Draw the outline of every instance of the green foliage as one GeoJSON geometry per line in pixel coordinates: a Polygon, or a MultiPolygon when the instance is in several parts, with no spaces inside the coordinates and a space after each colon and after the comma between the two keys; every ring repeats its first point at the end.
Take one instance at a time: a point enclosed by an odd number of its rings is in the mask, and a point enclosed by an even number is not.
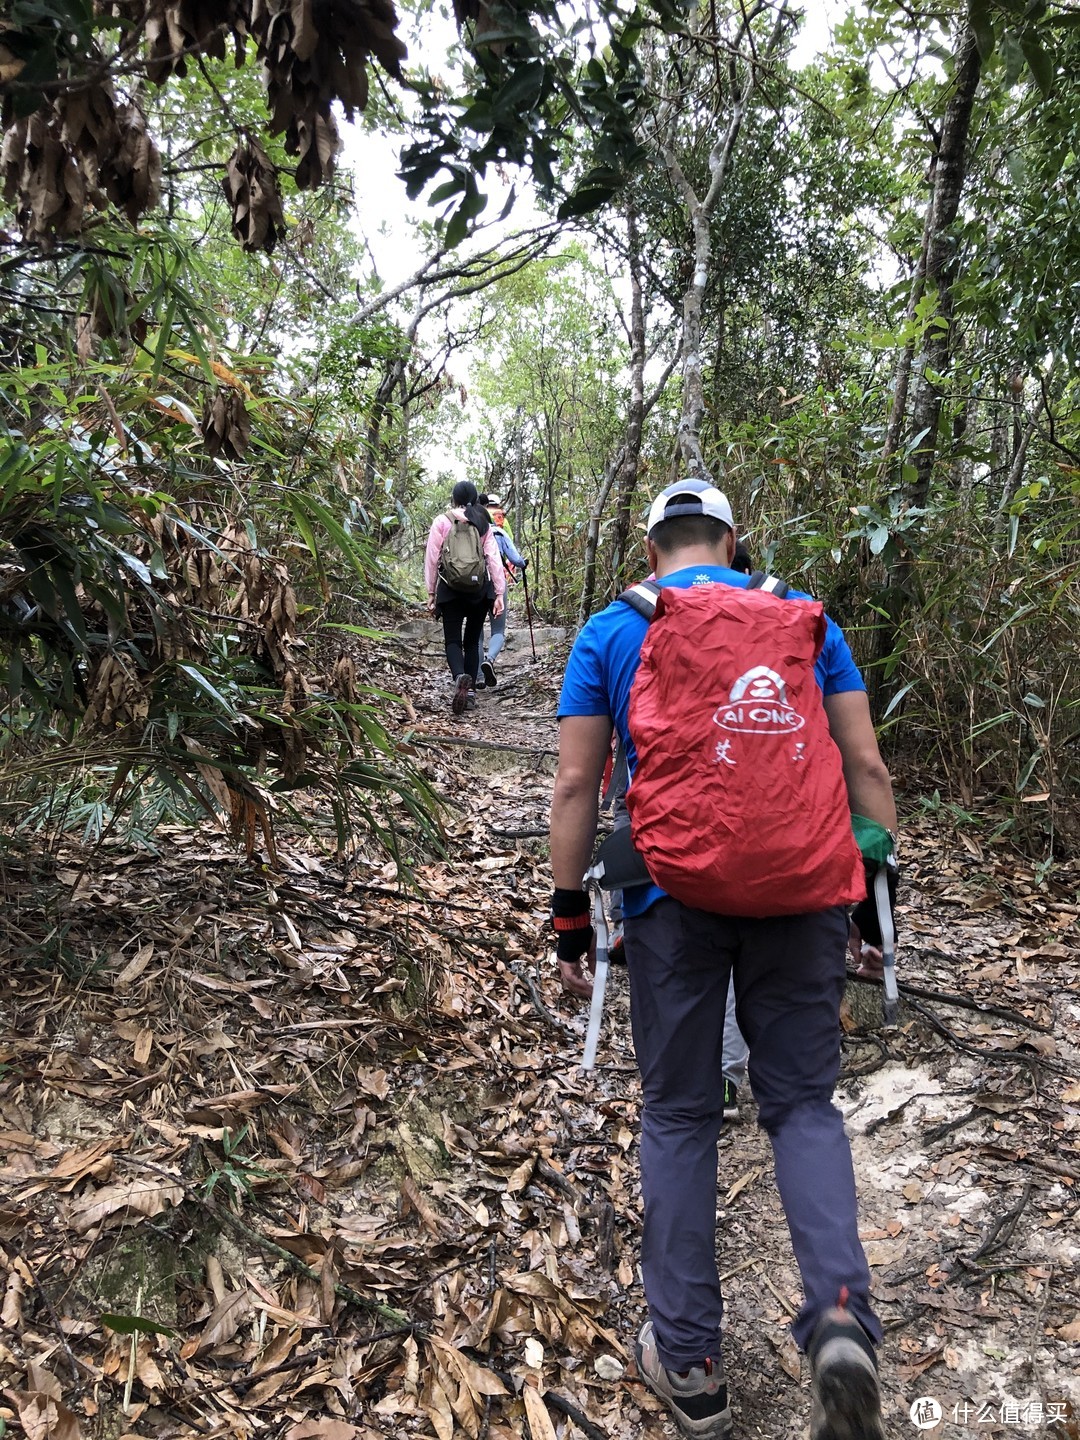
{"type": "Polygon", "coordinates": [[[116,1334],[133,1335],[137,1334],[175,1336],[178,1331],[141,1316],[110,1313],[103,1313],[100,1318],[101,1324],[116,1334]]]}
{"type": "MultiPolygon", "coordinates": [[[[532,598],[566,616],[577,603],[578,558],[591,502],[620,433],[626,348],[619,336],[611,282],[578,246],[502,282],[484,302],[495,307],[502,323],[490,329],[475,374],[470,409],[481,417],[467,454],[467,468],[482,489],[500,493],[512,519],[520,497],[525,529],[515,540],[532,551],[529,581],[532,598]]],[[[432,495],[431,513],[445,505],[445,494],[432,495]]]]}
{"type": "Polygon", "coordinates": [[[223,1129],[221,1139],[222,1159],[214,1162],[203,1182],[203,1193],[206,1198],[210,1198],[220,1183],[228,1193],[228,1198],[234,1205],[238,1205],[253,1193],[254,1181],[269,1178],[270,1172],[258,1164],[252,1156],[245,1154],[241,1147],[248,1135],[249,1127],[245,1124],[237,1133],[227,1127],[223,1129]]]}
{"type": "MultiPolygon", "coordinates": [[[[51,845],[72,831],[95,844],[110,836],[149,846],[161,820],[219,815],[250,854],[258,843],[273,855],[275,817],[308,824],[305,786],[319,786],[334,816],[334,831],[319,838],[343,849],[357,830],[367,830],[407,867],[416,844],[439,844],[435,797],[411,765],[402,761],[382,722],[388,697],[358,688],[343,657],[331,674],[318,670],[300,626],[302,609],[312,642],[337,589],[362,592],[379,576],[379,562],[336,433],[325,431],[326,405],[288,399],[275,388],[286,377],[268,355],[250,356],[228,344],[241,287],[219,305],[214,248],[192,246],[188,219],[135,231],[103,217],[87,243],[59,246],[49,255],[18,245],[0,264],[0,767],[7,828],[51,845]],[[228,402],[224,438],[212,426],[215,397],[228,402]],[[296,596],[314,587],[305,607],[296,596]]],[[[254,298],[265,257],[247,257],[247,293],[254,298]]]]}
{"type": "Polygon", "coordinates": [[[600,0],[570,8],[552,0],[534,0],[527,6],[494,0],[468,28],[467,41],[471,58],[462,89],[452,95],[434,75],[418,75],[412,82],[422,107],[415,141],[402,152],[401,169],[411,199],[439,180],[429,194],[430,204],[448,207],[443,241],[450,248],[460,243],[488,203],[480,184],[491,166],[511,164],[527,169],[540,195],[549,201],[561,198],[560,219],[576,218],[609,202],[631,176],[645,153],[636,127],[649,102],[640,55],[644,33],[678,34],[687,23],[686,8],[677,0],[645,0],[629,8],[615,0],[600,0]],[[566,167],[565,141],[572,131],[581,165],[566,167]],[[569,167],[578,174],[568,194],[565,175],[569,167]]]}

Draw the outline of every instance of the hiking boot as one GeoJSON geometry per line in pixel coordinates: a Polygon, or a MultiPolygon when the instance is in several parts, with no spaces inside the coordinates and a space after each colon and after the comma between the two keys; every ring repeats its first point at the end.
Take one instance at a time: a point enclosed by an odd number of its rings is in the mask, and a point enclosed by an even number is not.
{"type": "Polygon", "coordinates": [[[481,669],[484,680],[488,688],[495,688],[497,684],[497,678],[493,662],[489,659],[485,658],[481,664],[481,669]]]}
{"type": "Polygon", "coordinates": [[[728,1123],[737,1123],[741,1117],[738,1104],[738,1092],[736,1084],[725,1077],[723,1088],[723,1120],[728,1123]]]}
{"type": "Polygon", "coordinates": [[[451,709],[453,714],[457,715],[462,713],[466,707],[469,688],[469,676],[462,674],[456,680],[451,701],[451,709]]]}
{"type": "Polygon", "coordinates": [[[641,1377],[651,1390],[669,1406],[680,1433],[694,1440],[727,1440],[731,1433],[732,1423],[722,1358],[708,1359],[684,1373],[667,1370],[660,1362],[656,1347],[652,1321],[647,1321],[641,1329],[635,1348],[636,1360],[641,1377]]]}
{"type": "Polygon", "coordinates": [[[843,1296],[841,1305],[826,1311],[817,1324],[807,1350],[810,1365],[812,1385],[811,1440],[884,1440],[876,1356],[872,1341],[858,1321],[843,1308],[843,1296]]]}

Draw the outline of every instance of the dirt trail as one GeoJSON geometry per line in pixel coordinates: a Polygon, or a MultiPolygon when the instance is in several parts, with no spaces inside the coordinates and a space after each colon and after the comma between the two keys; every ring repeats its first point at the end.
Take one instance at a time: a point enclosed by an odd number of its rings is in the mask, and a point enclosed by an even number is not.
{"type": "MultiPolygon", "coordinates": [[[[362,847],[343,867],[303,837],[282,845],[278,869],[238,860],[220,832],[169,832],[161,854],[73,851],[49,874],[9,867],[0,1061],[1,1419],[36,1436],[258,1435],[356,1440],[408,1435],[659,1440],[673,1431],[628,1360],[644,1305],[637,1273],[637,1093],[624,974],[612,975],[598,1071],[580,1072],[585,1009],[559,994],[549,959],[545,828],[557,738],[555,707],[566,637],[538,628],[536,662],[519,615],[493,691],[455,719],[431,622],[409,619],[395,640],[368,643],[362,660],[370,683],[404,696],[391,715],[416,761],[447,798],[448,857],[417,866],[423,896],[399,891],[396,866],[362,847]],[[53,891],[74,972],[26,959],[22,947],[53,891]],[[111,1330],[102,1315],[146,1317],[171,1332],[111,1330]]],[[[937,1436],[968,1429],[1078,1439],[1076,1182],[1080,1175],[1076,877],[1063,871],[1050,891],[998,842],[955,838],[937,812],[905,825],[902,978],[1013,1011],[1011,1019],[923,999],[886,1033],[863,986],[846,1036],[842,1090],[861,1188],[863,1233],[887,1336],[883,1359],[890,1436],[908,1434],[912,1401],[929,1396],[944,1409],[937,1436]]],[[[748,1118],[722,1136],[717,1242],[727,1299],[725,1347],[738,1436],[782,1440],[806,1430],[808,1386],[786,1328],[799,1291],[764,1138],[748,1118]]]]}
{"type": "MultiPolygon", "coordinates": [[[[1054,1033],[929,1000],[905,1005],[899,1029],[882,1030],[878,994],[853,985],[839,1104],[846,1117],[860,1187],[862,1236],[874,1276],[875,1297],[887,1334],[881,1363],[891,1433],[916,1432],[909,1409],[922,1396],[936,1400],[944,1413],[933,1433],[1058,1433],[1076,1439],[1080,1400],[1076,1344],[1080,1337],[1076,1183],[1080,1176],[1078,942],[1074,905],[1024,923],[998,875],[989,908],[983,854],[942,861],[943,836],[926,820],[908,825],[901,974],[908,984],[1013,1007],[1054,1033]]],[[[725,1349],[738,1433],[777,1436],[798,1432],[807,1412],[807,1378],[786,1328],[800,1292],[764,1135],[753,1122],[753,1105],[722,1139],[717,1241],[727,1305],[725,1349]]],[[[565,1101],[565,1136],[583,1136],[601,1114],[616,1114],[630,1170],[618,1246],[624,1273],[633,1266],[639,1209],[633,1167],[638,1089],[631,1065],[626,977],[616,970],[611,981],[598,1072],[565,1101]]],[[[558,746],[552,707],[537,713],[518,635],[514,670],[526,685],[485,696],[467,728],[479,737],[536,746],[536,757],[558,746]]],[[[506,755],[476,765],[498,769],[507,831],[515,818],[543,823],[536,764],[506,755]],[[514,810],[514,792],[531,794],[536,810],[514,810]]],[[[643,1301],[636,1279],[607,1293],[624,1338],[635,1334],[643,1301]]],[[[638,1386],[628,1386],[619,1419],[627,1435],[637,1433],[633,1407],[644,1406],[646,1434],[653,1408],[638,1386]]],[[[585,1028],[583,1008],[556,1000],[550,982],[543,989],[579,1041],[585,1028]]],[[[554,703],[558,673],[542,654],[544,689],[554,703]]],[[[1024,870],[1003,857],[1002,869],[1025,880],[1024,870]]]]}

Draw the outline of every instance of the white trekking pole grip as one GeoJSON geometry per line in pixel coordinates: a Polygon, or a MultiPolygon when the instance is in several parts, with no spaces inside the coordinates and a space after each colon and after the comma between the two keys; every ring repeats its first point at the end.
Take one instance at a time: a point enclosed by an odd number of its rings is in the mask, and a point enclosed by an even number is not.
{"type": "MultiPolygon", "coordinates": [[[[582,1064],[585,1071],[592,1071],[595,1067],[609,963],[608,958],[609,936],[601,889],[597,883],[591,886],[593,899],[593,922],[596,939],[596,959],[589,1018],[582,1064]]],[[[592,875],[591,870],[585,879],[587,884],[592,875]]]]}
{"type": "Polygon", "coordinates": [[[895,932],[889,899],[887,866],[882,865],[877,872],[874,881],[874,894],[882,941],[883,977],[884,998],[883,1003],[883,1018],[886,1025],[896,1025],[898,1014],[898,988],[895,963],[895,932]]]}

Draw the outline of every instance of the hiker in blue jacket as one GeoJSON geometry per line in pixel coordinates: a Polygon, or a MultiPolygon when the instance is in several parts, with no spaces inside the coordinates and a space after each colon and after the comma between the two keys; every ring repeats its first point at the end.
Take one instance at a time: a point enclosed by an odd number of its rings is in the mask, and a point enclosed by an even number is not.
{"type": "MultiPolygon", "coordinates": [[[[644,1219],[640,1259],[649,1316],[638,1337],[637,1356],[643,1379],[668,1405],[682,1433],[700,1440],[726,1440],[732,1426],[720,1345],[723,1304],[715,1253],[717,1140],[722,1122],[721,1032],[729,979],[734,975],[739,1024],[750,1046],[750,1081],[774,1154],[777,1181],[805,1294],[792,1334],[808,1355],[812,1380],[811,1440],[883,1440],[876,1356],[883,1332],[870,1304],[868,1266],[858,1238],[855,1182],[849,1145],[832,1094],[839,1068],[839,1009],[844,990],[849,917],[843,905],[803,915],[748,919],[691,909],[649,884],[625,892],[625,940],[634,1045],[642,1080],[640,1158],[644,1219]]],[[[616,601],[590,620],[577,637],[566,671],[559,706],[559,762],[551,809],[552,906],[560,972],[580,974],[592,939],[588,897],[581,888],[595,837],[599,789],[613,724],[627,753],[631,790],[637,761],[628,721],[630,694],[649,622],[630,606],[616,601]]],[[[650,508],[646,545],[660,586],[748,585],[748,577],[731,568],[736,536],[729,501],[707,481],[691,478],[666,487],[650,508]]],[[[878,750],[864,684],[839,627],[830,621],[815,670],[830,734],[840,752],[850,808],[892,831],[896,821],[890,778],[878,750]]]]}
{"type": "Polygon", "coordinates": [[[510,588],[516,581],[517,575],[525,569],[528,563],[527,559],[520,554],[504,525],[504,513],[498,498],[481,495],[479,503],[485,507],[491,516],[493,532],[503,564],[506,578],[506,588],[503,607],[499,613],[490,609],[490,640],[485,650],[481,668],[484,684],[491,689],[497,685],[497,675],[494,664],[505,644],[510,588]]]}

